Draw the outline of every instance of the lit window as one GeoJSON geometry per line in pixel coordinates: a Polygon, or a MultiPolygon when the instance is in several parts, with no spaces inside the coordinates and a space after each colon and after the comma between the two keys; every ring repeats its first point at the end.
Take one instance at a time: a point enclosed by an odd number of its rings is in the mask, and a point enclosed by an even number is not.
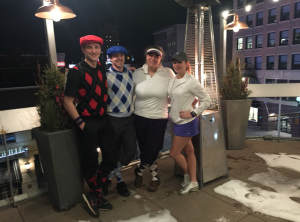
{"type": "Polygon", "coordinates": [[[243,38],[238,38],[237,41],[237,50],[242,50],[243,48],[243,38]]]}
{"type": "Polygon", "coordinates": [[[288,30],[284,30],[286,31],[281,31],[280,34],[280,40],[279,44],[282,46],[283,45],[288,45],[288,42],[289,34],[288,30]]]}

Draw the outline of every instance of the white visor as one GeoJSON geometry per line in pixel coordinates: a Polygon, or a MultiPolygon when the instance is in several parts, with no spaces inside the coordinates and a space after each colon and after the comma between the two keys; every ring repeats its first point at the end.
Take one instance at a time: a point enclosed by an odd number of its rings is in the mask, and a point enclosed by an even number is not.
{"type": "Polygon", "coordinates": [[[155,53],[161,56],[162,56],[162,52],[160,50],[153,48],[149,48],[151,49],[147,50],[146,54],[153,53],[155,53]]]}

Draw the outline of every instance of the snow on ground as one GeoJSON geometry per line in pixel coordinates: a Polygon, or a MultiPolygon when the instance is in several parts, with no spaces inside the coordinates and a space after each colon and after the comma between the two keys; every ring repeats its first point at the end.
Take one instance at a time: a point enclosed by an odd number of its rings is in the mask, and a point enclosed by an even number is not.
{"type": "Polygon", "coordinates": [[[119,220],[116,222],[177,222],[177,221],[170,213],[170,211],[166,210],[162,210],[154,213],[150,213],[133,218],[132,218],[128,220],[119,220]]]}
{"type": "MultiPolygon", "coordinates": [[[[249,184],[239,180],[232,180],[214,189],[216,193],[229,197],[238,201],[251,209],[255,212],[259,212],[268,215],[296,222],[300,222],[300,204],[290,198],[300,198],[300,179],[292,179],[283,175],[274,169],[268,168],[268,172],[264,173],[255,174],[247,179],[273,189],[274,191],[267,190],[257,187],[255,187],[249,184]]],[[[300,156],[296,155],[291,155],[281,154],[277,155],[273,154],[265,154],[255,153],[265,160],[268,166],[286,168],[300,172],[300,156]]]]}
{"type": "Polygon", "coordinates": [[[230,220],[231,219],[227,219],[223,216],[220,218],[213,221],[220,222],[229,222],[230,220]]]}
{"type": "Polygon", "coordinates": [[[296,171],[300,173],[300,156],[298,155],[287,155],[284,153],[276,154],[272,154],[254,153],[258,156],[265,160],[266,164],[270,167],[285,168],[296,171]]]}
{"type": "Polygon", "coordinates": [[[140,195],[136,195],[134,196],[136,199],[140,199],[142,197],[140,195]]]}

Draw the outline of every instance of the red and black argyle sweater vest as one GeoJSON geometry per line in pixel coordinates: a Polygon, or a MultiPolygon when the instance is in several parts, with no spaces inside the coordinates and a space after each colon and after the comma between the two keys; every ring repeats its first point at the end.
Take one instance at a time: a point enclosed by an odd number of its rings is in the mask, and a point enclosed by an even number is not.
{"type": "Polygon", "coordinates": [[[79,87],[77,98],[80,101],[76,108],[80,116],[101,116],[105,114],[107,109],[107,86],[106,71],[104,67],[103,68],[98,60],[98,63],[96,69],[94,69],[86,64],[86,63],[82,61],[73,68],[78,70],[80,74],[82,82],[80,89],[79,87]]]}

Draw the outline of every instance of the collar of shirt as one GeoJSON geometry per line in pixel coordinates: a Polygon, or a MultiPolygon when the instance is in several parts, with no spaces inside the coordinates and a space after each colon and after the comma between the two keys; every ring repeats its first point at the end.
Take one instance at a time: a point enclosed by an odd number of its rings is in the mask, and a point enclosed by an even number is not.
{"type": "MultiPolygon", "coordinates": [[[[143,65],[142,69],[144,70],[144,74],[149,74],[148,71],[148,64],[147,63],[143,65]]],[[[164,69],[164,67],[160,64],[156,72],[158,72],[164,69]]]]}
{"type": "Polygon", "coordinates": [[[99,63],[98,65],[98,62],[96,68],[91,67],[86,61],[82,60],[81,63],[81,65],[85,68],[90,70],[91,71],[97,69],[101,68],[100,67],[99,63]]]}
{"type": "Polygon", "coordinates": [[[110,70],[116,73],[126,73],[127,72],[127,68],[123,66],[123,71],[121,72],[113,68],[113,65],[112,67],[111,65],[110,70]]]}

